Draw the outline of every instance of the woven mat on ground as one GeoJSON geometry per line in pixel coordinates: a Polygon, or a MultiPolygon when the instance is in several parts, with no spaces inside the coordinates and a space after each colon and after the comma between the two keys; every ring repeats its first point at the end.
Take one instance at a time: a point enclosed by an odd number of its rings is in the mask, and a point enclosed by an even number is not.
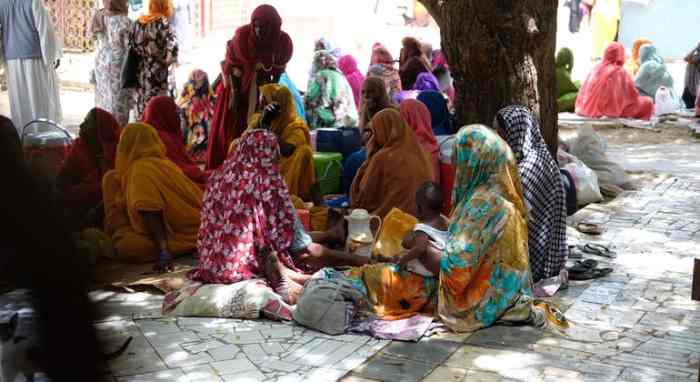
{"type": "Polygon", "coordinates": [[[174,259],[175,271],[161,274],[153,272],[153,263],[141,264],[127,264],[104,258],[98,262],[93,273],[93,289],[115,288],[130,292],[142,291],[147,290],[165,293],[181,288],[186,280],[186,274],[196,266],[196,260],[191,256],[185,256],[174,259]]]}

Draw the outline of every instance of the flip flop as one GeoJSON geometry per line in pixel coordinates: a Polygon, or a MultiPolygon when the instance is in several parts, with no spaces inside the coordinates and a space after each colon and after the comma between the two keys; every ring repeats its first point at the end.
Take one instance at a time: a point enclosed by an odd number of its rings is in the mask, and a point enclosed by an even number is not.
{"type": "Polygon", "coordinates": [[[569,254],[568,258],[571,259],[582,259],[584,253],[581,249],[574,245],[570,245],[572,246],[569,246],[569,254]]]}
{"type": "Polygon", "coordinates": [[[585,273],[598,267],[598,261],[591,259],[589,259],[582,261],[577,261],[573,267],[567,269],[569,273],[579,273],[577,274],[585,273]]]}
{"type": "Polygon", "coordinates": [[[588,254],[593,255],[609,258],[615,258],[616,256],[615,252],[608,247],[601,244],[592,243],[588,243],[582,248],[583,252],[588,254]]]}
{"type": "Polygon", "coordinates": [[[590,235],[597,236],[602,234],[603,232],[603,228],[596,224],[582,222],[577,224],[576,228],[579,232],[590,235]]]}
{"type": "Polygon", "coordinates": [[[580,273],[569,273],[569,279],[571,280],[578,281],[582,281],[596,279],[604,277],[608,275],[613,272],[613,268],[602,268],[598,269],[590,269],[586,272],[580,273]]]}

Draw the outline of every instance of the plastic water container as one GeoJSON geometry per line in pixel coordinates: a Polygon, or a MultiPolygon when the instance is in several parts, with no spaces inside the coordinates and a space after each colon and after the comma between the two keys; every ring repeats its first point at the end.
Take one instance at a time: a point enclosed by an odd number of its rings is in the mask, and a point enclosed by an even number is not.
{"type": "Polygon", "coordinates": [[[320,185],[322,195],[337,194],[341,191],[341,179],[343,167],[342,162],[342,155],[339,153],[318,152],[314,154],[314,162],[317,181],[320,185]]]}
{"type": "Polygon", "coordinates": [[[350,155],[362,147],[362,141],[360,131],[358,128],[352,127],[344,127],[340,128],[328,128],[316,129],[316,152],[334,152],[341,153],[344,162],[350,155]]]}
{"type": "Polygon", "coordinates": [[[37,119],[24,126],[22,132],[22,143],[25,159],[29,164],[41,167],[49,173],[45,174],[52,178],[57,177],[64,164],[70,150],[73,140],[70,134],[66,129],[54,122],[46,119],[37,119]]]}

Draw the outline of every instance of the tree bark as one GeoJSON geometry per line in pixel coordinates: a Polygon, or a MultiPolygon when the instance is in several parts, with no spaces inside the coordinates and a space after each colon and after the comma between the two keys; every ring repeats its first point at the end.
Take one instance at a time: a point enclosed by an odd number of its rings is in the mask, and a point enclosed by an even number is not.
{"type": "Polygon", "coordinates": [[[558,141],[556,94],[555,57],[558,0],[418,0],[425,5],[440,27],[443,51],[450,66],[456,92],[455,105],[459,126],[476,123],[491,126],[496,114],[501,108],[515,104],[528,106],[539,119],[542,133],[552,153],[556,153],[558,141]]]}

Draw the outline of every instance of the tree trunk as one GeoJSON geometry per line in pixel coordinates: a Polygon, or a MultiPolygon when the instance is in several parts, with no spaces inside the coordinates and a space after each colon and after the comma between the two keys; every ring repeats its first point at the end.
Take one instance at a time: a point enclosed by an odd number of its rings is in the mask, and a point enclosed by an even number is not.
{"type": "Polygon", "coordinates": [[[440,27],[443,51],[450,66],[456,92],[455,107],[459,126],[476,123],[491,126],[496,114],[501,108],[515,104],[527,105],[539,118],[541,130],[551,152],[556,153],[558,138],[556,95],[555,56],[558,0],[418,0],[425,5],[440,27]]]}

